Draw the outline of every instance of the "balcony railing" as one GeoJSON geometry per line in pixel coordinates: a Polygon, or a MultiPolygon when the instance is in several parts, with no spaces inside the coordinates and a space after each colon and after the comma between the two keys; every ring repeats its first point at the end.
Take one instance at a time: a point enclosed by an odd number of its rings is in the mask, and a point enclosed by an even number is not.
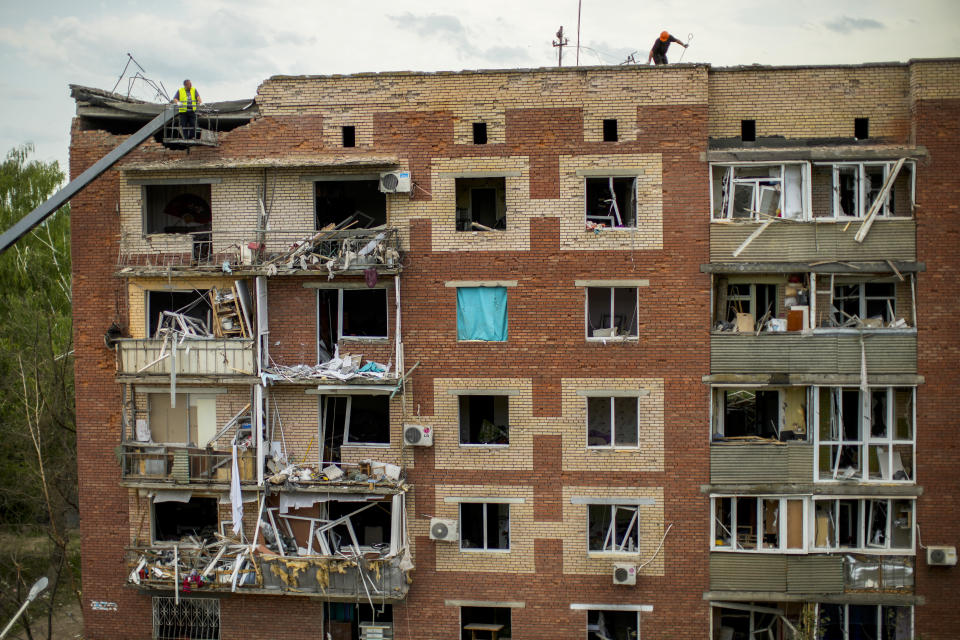
{"type": "Polygon", "coordinates": [[[188,339],[181,342],[173,354],[172,341],[160,339],[120,339],[116,341],[117,365],[117,375],[141,376],[170,375],[173,371],[179,376],[202,375],[235,376],[256,375],[254,344],[252,339],[231,338],[227,339],[188,339]]]}
{"type": "Polygon", "coordinates": [[[400,268],[398,229],[382,227],[374,229],[317,230],[211,231],[177,234],[156,234],[124,233],[121,238],[117,267],[121,273],[164,272],[182,270],[216,273],[249,272],[266,274],[315,270],[325,272],[354,272],[373,267],[388,270],[400,268]]]}
{"type": "MultiPolygon", "coordinates": [[[[222,451],[185,446],[145,443],[128,443],[121,446],[120,453],[123,480],[130,482],[184,484],[229,484],[231,479],[232,453],[228,451],[222,451]]],[[[246,451],[239,456],[238,465],[241,483],[256,483],[255,456],[254,451],[246,451]]]]}

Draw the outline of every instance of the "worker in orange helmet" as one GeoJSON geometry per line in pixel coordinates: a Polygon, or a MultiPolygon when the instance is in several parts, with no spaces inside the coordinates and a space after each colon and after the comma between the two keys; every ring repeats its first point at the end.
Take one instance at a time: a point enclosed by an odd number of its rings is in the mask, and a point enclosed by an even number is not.
{"type": "Polygon", "coordinates": [[[685,48],[689,46],[680,40],[674,37],[666,31],[662,31],[659,37],[655,42],[649,53],[647,64],[652,60],[656,65],[667,64],[668,62],[666,55],[670,43],[674,42],[679,44],[685,48]]]}

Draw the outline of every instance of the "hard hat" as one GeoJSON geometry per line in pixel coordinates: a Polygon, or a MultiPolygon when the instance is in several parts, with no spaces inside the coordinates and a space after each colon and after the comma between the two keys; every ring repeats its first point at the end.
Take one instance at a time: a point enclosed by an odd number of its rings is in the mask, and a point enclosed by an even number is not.
{"type": "Polygon", "coordinates": [[[659,37],[660,41],[667,41],[669,38],[669,33],[666,31],[662,31],[659,37]]]}

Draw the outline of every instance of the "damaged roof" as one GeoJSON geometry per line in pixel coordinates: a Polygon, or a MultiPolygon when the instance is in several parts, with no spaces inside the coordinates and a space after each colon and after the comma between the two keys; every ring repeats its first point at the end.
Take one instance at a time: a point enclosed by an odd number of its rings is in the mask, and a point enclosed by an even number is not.
{"type": "MultiPolygon", "coordinates": [[[[77,102],[77,116],[147,122],[162,112],[166,104],[148,102],[101,89],[70,84],[71,97],[77,102]]],[[[258,115],[259,109],[254,99],[202,103],[204,108],[217,116],[221,121],[242,123],[250,120],[258,115]]]]}

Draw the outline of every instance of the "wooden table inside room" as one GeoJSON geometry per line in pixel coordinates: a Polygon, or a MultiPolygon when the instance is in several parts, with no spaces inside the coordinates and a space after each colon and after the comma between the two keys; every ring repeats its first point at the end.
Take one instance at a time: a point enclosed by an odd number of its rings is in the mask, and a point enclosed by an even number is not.
{"type": "Polygon", "coordinates": [[[498,634],[503,628],[504,624],[472,623],[464,625],[463,629],[471,632],[471,640],[477,640],[477,632],[489,632],[491,640],[497,640],[498,634]]]}

